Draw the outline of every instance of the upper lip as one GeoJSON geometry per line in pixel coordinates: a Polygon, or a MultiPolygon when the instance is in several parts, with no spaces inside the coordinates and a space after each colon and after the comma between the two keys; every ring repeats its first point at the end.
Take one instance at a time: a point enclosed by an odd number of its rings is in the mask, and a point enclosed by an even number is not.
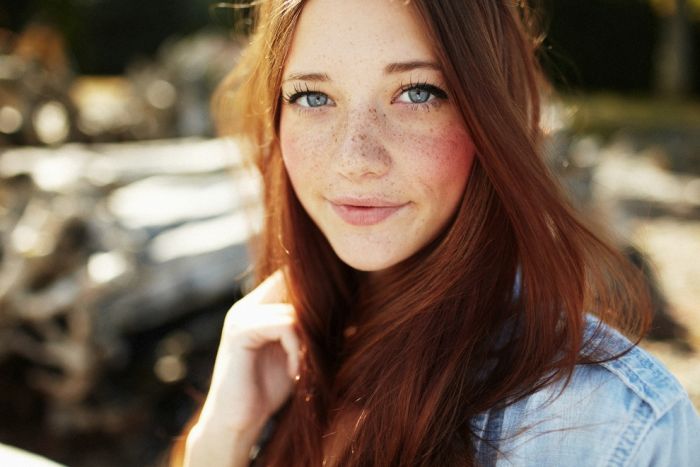
{"type": "Polygon", "coordinates": [[[329,198],[330,202],[336,205],[340,205],[360,207],[398,207],[408,203],[394,201],[379,197],[364,197],[342,196],[340,197],[329,198]]]}

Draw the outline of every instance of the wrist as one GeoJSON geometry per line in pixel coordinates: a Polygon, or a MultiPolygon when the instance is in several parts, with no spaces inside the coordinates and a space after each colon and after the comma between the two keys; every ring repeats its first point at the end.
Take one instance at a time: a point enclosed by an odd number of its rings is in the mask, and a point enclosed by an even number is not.
{"type": "Polygon", "coordinates": [[[238,429],[230,429],[219,426],[214,426],[205,422],[197,422],[188,435],[185,447],[185,467],[244,467],[249,464],[250,452],[257,439],[262,428],[254,428],[242,430],[238,429]]]}

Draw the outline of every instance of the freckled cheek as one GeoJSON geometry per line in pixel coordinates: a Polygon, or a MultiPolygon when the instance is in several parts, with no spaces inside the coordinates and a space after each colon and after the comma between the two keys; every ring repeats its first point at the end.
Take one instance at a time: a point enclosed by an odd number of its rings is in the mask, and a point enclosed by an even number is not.
{"type": "Polygon", "coordinates": [[[459,189],[461,195],[461,189],[465,186],[474,158],[474,147],[470,137],[461,126],[455,125],[441,128],[434,128],[428,131],[411,135],[405,135],[402,140],[402,146],[399,150],[406,158],[407,168],[417,180],[438,194],[459,189]]]}
{"type": "Polygon", "coordinates": [[[316,131],[311,131],[306,125],[303,129],[296,125],[283,123],[280,128],[280,145],[284,162],[288,172],[293,180],[308,177],[315,173],[318,175],[323,166],[324,161],[328,159],[326,155],[330,149],[329,146],[329,136],[321,128],[316,131]]]}

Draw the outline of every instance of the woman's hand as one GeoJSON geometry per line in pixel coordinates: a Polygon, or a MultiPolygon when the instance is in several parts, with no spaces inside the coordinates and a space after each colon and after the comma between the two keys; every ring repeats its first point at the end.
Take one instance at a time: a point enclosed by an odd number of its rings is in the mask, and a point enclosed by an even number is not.
{"type": "Polygon", "coordinates": [[[286,299],[286,289],[282,271],[277,271],[231,308],[226,317],[212,377],[210,389],[198,420],[187,439],[184,464],[188,466],[247,465],[249,449],[254,443],[267,419],[280,408],[289,396],[298,371],[299,359],[299,341],[293,328],[295,313],[291,305],[282,302],[286,299]]]}

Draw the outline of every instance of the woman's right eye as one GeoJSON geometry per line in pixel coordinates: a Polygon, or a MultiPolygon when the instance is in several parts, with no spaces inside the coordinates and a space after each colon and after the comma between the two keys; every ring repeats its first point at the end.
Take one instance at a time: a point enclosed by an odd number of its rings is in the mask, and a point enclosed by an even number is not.
{"type": "Polygon", "coordinates": [[[295,103],[302,107],[311,108],[315,108],[322,107],[326,105],[332,105],[333,101],[324,93],[311,91],[303,91],[301,92],[297,92],[286,98],[287,102],[291,104],[295,103]]]}

